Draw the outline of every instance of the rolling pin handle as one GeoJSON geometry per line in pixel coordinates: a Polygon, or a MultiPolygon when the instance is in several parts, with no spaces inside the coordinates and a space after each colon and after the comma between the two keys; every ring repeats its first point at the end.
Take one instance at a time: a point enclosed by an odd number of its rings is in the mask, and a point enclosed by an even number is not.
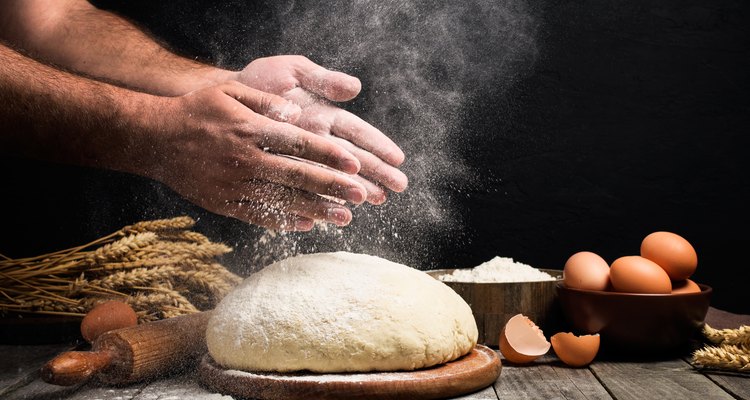
{"type": "Polygon", "coordinates": [[[63,386],[70,386],[86,382],[95,374],[108,366],[112,359],[112,354],[106,351],[85,352],[73,351],[69,351],[61,354],[48,362],[41,368],[40,373],[42,380],[48,383],[63,386]]]}

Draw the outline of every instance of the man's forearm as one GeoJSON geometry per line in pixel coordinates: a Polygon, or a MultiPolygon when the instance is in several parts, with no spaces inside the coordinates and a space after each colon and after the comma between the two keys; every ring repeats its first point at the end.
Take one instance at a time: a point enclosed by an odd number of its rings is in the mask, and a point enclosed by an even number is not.
{"type": "Polygon", "coordinates": [[[49,67],[22,55],[0,44],[0,141],[0,152],[15,155],[66,163],[107,168],[136,173],[136,168],[143,168],[128,161],[148,147],[144,127],[150,112],[148,104],[153,104],[154,96],[136,92],[84,78],[49,67]]]}
{"type": "Polygon", "coordinates": [[[6,0],[0,6],[0,37],[33,56],[76,72],[123,86],[155,94],[166,95],[178,95],[228,80],[233,76],[232,72],[197,62],[170,52],[141,30],[124,19],[107,11],[98,9],[85,0],[6,0]]]}

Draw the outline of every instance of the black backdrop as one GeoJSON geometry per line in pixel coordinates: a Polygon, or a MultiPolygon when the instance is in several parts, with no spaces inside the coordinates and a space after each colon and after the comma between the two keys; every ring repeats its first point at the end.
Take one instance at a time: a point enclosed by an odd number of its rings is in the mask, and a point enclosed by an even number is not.
{"type": "MultiPolygon", "coordinates": [[[[683,1],[582,1],[530,0],[525,11],[534,19],[534,59],[511,83],[486,81],[474,87],[472,100],[464,103],[456,156],[462,158],[475,177],[472,184],[461,185],[461,179],[435,179],[431,186],[446,194],[444,201],[461,222],[458,228],[425,232],[408,230],[418,219],[404,222],[392,229],[402,231],[401,240],[389,240],[378,253],[422,268],[470,267],[499,254],[543,268],[561,268],[568,256],[579,250],[593,250],[609,260],[637,253],[641,238],[654,230],[669,230],[685,236],[699,251],[699,267],[694,280],[714,286],[714,307],[750,314],[746,293],[750,280],[748,270],[748,160],[746,147],[749,117],[750,25],[747,2],[741,0],[683,1]],[[421,252],[412,248],[408,235],[428,235],[429,248],[421,252]]],[[[262,232],[237,221],[205,213],[154,182],[121,174],[8,159],[4,163],[3,225],[5,232],[0,252],[13,256],[30,255],[84,242],[135,221],[187,213],[200,219],[197,230],[239,246],[227,264],[241,272],[250,268],[242,260],[263,246],[240,244],[254,242],[262,232]]],[[[285,27],[275,23],[279,9],[262,2],[134,2],[100,1],[96,4],[126,15],[182,54],[237,68],[256,57],[272,54],[285,27]]],[[[364,110],[380,95],[367,88],[378,85],[378,70],[362,63],[341,68],[361,77],[366,90],[350,107],[355,113],[364,110]]],[[[316,250],[333,249],[337,246],[316,246],[314,238],[301,235],[294,238],[316,250]]],[[[493,51],[479,45],[468,56],[492,58],[493,51]]],[[[316,48],[307,55],[325,65],[326,55],[316,48]]],[[[417,183],[420,170],[407,163],[404,168],[417,183]]],[[[397,129],[387,132],[399,143],[407,140],[397,129]]],[[[367,219],[369,228],[380,221],[355,212],[355,218],[367,219]]],[[[393,197],[394,213],[408,194],[393,197]]]]}

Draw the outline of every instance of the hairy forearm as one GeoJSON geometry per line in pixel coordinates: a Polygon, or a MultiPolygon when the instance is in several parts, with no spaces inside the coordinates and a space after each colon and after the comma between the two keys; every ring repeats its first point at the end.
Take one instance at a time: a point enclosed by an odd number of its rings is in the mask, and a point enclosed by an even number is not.
{"type": "Polygon", "coordinates": [[[6,40],[32,56],[88,76],[145,92],[163,95],[177,95],[225,81],[233,77],[232,72],[200,63],[172,53],[140,29],[121,17],[107,11],[99,9],[82,0],[6,0],[3,9],[3,27],[0,33],[6,40]]]}
{"type": "Polygon", "coordinates": [[[157,99],[153,96],[128,90],[77,76],[43,65],[0,44],[0,140],[0,152],[12,155],[80,165],[106,168],[135,173],[143,167],[144,151],[148,148],[147,141],[146,121],[157,99]],[[142,159],[140,166],[130,161],[136,158],[142,159]]]}

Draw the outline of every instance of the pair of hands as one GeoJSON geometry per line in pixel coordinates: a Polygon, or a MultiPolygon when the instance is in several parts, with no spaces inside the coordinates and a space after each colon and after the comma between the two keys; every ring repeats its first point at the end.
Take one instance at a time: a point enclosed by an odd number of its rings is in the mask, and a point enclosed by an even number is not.
{"type": "Polygon", "coordinates": [[[166,98],[161,113],[171,121],[157,136],[153,152],[160,155],[163,168],[158,178],[191,201],[213,212],[243,220],[272,229],[302,231],[311,230],[316,219],[342,226],[351,222],[352,214],[346,203],[360,204],[366,201],[379,205],[386,200],[386,189],[399,192],[406,188],[408,179],[398,168],[405,156],[398,146],[377,129],[354,115],[331,104],[353,99],[362,88],[358,79],[340,72],[330,71],[301,56],[278,56],[255,60],[226,83],[194,91],[179,97],[166,98]]]}

